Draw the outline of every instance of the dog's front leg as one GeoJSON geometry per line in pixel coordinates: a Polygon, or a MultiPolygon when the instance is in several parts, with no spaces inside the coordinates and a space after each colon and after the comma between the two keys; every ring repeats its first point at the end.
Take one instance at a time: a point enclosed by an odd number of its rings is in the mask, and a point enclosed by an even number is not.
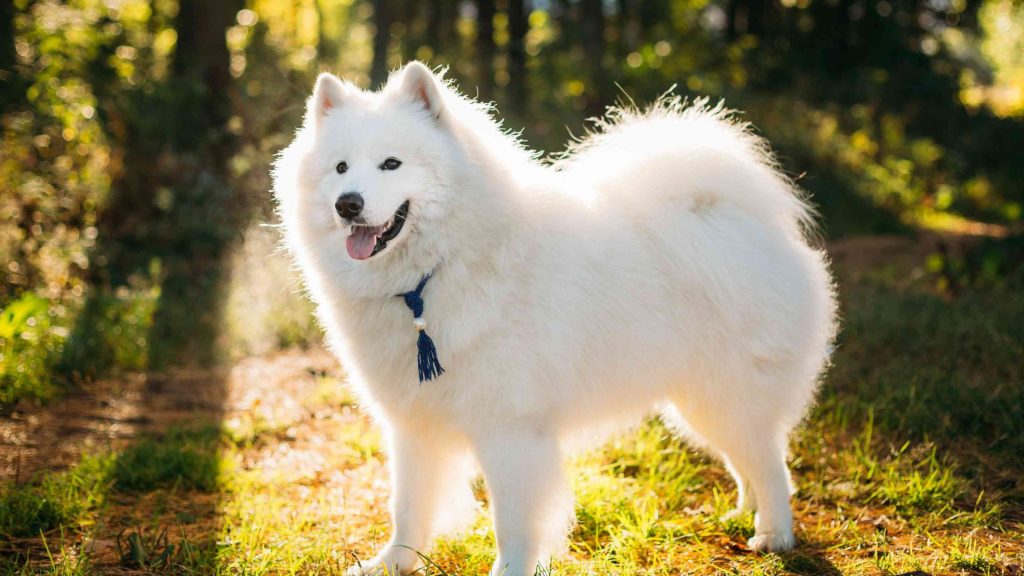
{"type": "Polygon", "coordinates": [[[405,425],[392,425],[388,438],[392,493],[390,504],[393,532],[391,539],[372,560],[350,568],[349,575],[367,574],[395,576],[407,574],[415,570],[421,563],[419,554],[424,553],[440,522],[457,513],[464,513],[470,509],[473,501],[467,478],[466,459],[466,445],[433,430],[405,425]]]}
{"type": "Polygon", "coordinates": [[[567,530],[572,518],[572,496],[564,474],[562,459],[557,440],[554,436],[534,431],[508,430],[498,432],[492,431],[476,442],[476,451],[490,496],[498,545],[498,555],[491,572],[492,576],[532,576],[540,562],[563,545],[567,530]]]}

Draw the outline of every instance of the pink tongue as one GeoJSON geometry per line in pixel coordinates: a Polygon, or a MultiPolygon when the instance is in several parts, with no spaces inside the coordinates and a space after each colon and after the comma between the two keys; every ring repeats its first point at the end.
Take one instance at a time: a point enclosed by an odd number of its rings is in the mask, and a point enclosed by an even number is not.
{"type": "Polygon", "coordinates": [[[375,247],[377,238],[384,233],[384,225],[376,227],[358,226],[353,227],[351,235],[346,239],[346,247],[349,254],[353,259],[360,260],[365,260],[371,256],[375,247]]]}

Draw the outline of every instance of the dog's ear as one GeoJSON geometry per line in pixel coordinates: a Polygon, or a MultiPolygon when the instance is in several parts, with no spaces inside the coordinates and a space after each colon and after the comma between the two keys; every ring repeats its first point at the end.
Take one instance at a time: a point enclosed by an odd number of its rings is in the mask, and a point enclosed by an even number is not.
{"type": "Polygon", "coordinates": [[[313,120],[315,126],[319,126],[330,111],[340,107],[352,89],[349,85],[330,73],[321,73],[318,77],[307,108],[309,117],[313,120]]]}
{"type": "Polygon", "coordinates": [[[400,78],[395,78],[400,84],[400,89],[404,94],[423,106],[435,119],[440,119],[444,108],[444,104],[440,83],[432,71],[419,61],[411,61],[402,69],[400,78]]]}

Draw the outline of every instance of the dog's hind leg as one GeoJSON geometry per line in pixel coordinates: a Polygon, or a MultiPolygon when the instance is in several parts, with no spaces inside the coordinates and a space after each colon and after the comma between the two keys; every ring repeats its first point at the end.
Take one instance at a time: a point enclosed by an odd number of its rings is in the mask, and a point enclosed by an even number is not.
{"type": "Polygon", "coordinates": [[[572,517],[572,497],[564,472],[560,450],[556,437],[525,430],[505,430],[500,432],[495,431],[476,441],[475,451],[481,465],[490,496],[498,545],[498,555],[491,572],[492,576],[532,576],[540,562],[563,545],[572,517]]]}
{"type": "MultiPolygon", "coordinates": [[[[737,517],[747,512],[756,511],[756,497],[751,485],[730,462],[727,455],[723,452],[719,452],[718,455],[733,479],[737,490],[737,502],[736,507],[722,516],[726,519],[737,517]]],[[[673,404],[662,407],[662,420],[679,436],[697,447],[714,449],[707,440],[698,434],[682,415],[677,405],[673,404]]]]}
{"type": "Polygon", "coordinates": [[[468,447],[451,436],[443,435],[436,430],[393,426],[389,435],[389,462],[393,492],[390,504],[393,526],[392,538],[371,561],[349,568],[349,575],[366,574],[396,576],[410,573],[420,565],[420,554],[426,553],[430,540],[441,530],[452,527],[452,522],[469,512],[474,502],[469,484],[468,447]]]}
{"type": "Polygon", "coordinates": [[[791,549],[795,544],[790,498],[790,479],[785,457],[786,431],[780,430],[780,422],[770,417],[749,398],[738,398],[735,403],[720,395],[715,403],[716,413],[708,413],[682,401],[674,404],[689,426],[702,437],[712,450],[720,454],[737,482],[739,494],[738,510],[755,509],[755,535],[747,542],[751,549],[757,551],[781,551],[791,549]]]}
{"type": "Polygon", "coordinates": [[[727,453],[741,475],[750,482],[757,504],[757,511],[755,515],[755,536],[748,541],[748,546],[755,551],[783,551],[793,548],[796,542],[793,532],[793,523],[790,502],[790,481],[788,469],[785,460],[785,453],[778,443],[768,439],[767,441],[751,444],[746,447],[731,447],[727,453]]]}
{"type": "Polygon", "coordinates": [[[737,503],[735,508],[724,515],[725,519],[737,517],[747,512],[753,512],[757,510],[756,501],[756,496],[749,481],[745,479],[731,463],[725,453],[721,453],[721,457],[726,468],[734,480],[737,491],[737,503]]]}

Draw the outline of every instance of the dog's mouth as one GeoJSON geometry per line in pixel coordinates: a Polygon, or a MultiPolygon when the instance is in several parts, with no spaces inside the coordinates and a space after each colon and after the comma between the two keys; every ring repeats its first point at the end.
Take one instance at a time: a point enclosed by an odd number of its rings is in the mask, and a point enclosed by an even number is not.
{"type": "Polygon", "coordinates": [[[407,199],[399,207],[388,221],[381,225],[373,226],[362,224],[352,224],[351,233],[346,241],[346,247],[349,254],[354,260],[365,260],[371,258],[385,249],[388,243],[396,238],[401,231],[407,218],[410,203],[407,199]]]}

